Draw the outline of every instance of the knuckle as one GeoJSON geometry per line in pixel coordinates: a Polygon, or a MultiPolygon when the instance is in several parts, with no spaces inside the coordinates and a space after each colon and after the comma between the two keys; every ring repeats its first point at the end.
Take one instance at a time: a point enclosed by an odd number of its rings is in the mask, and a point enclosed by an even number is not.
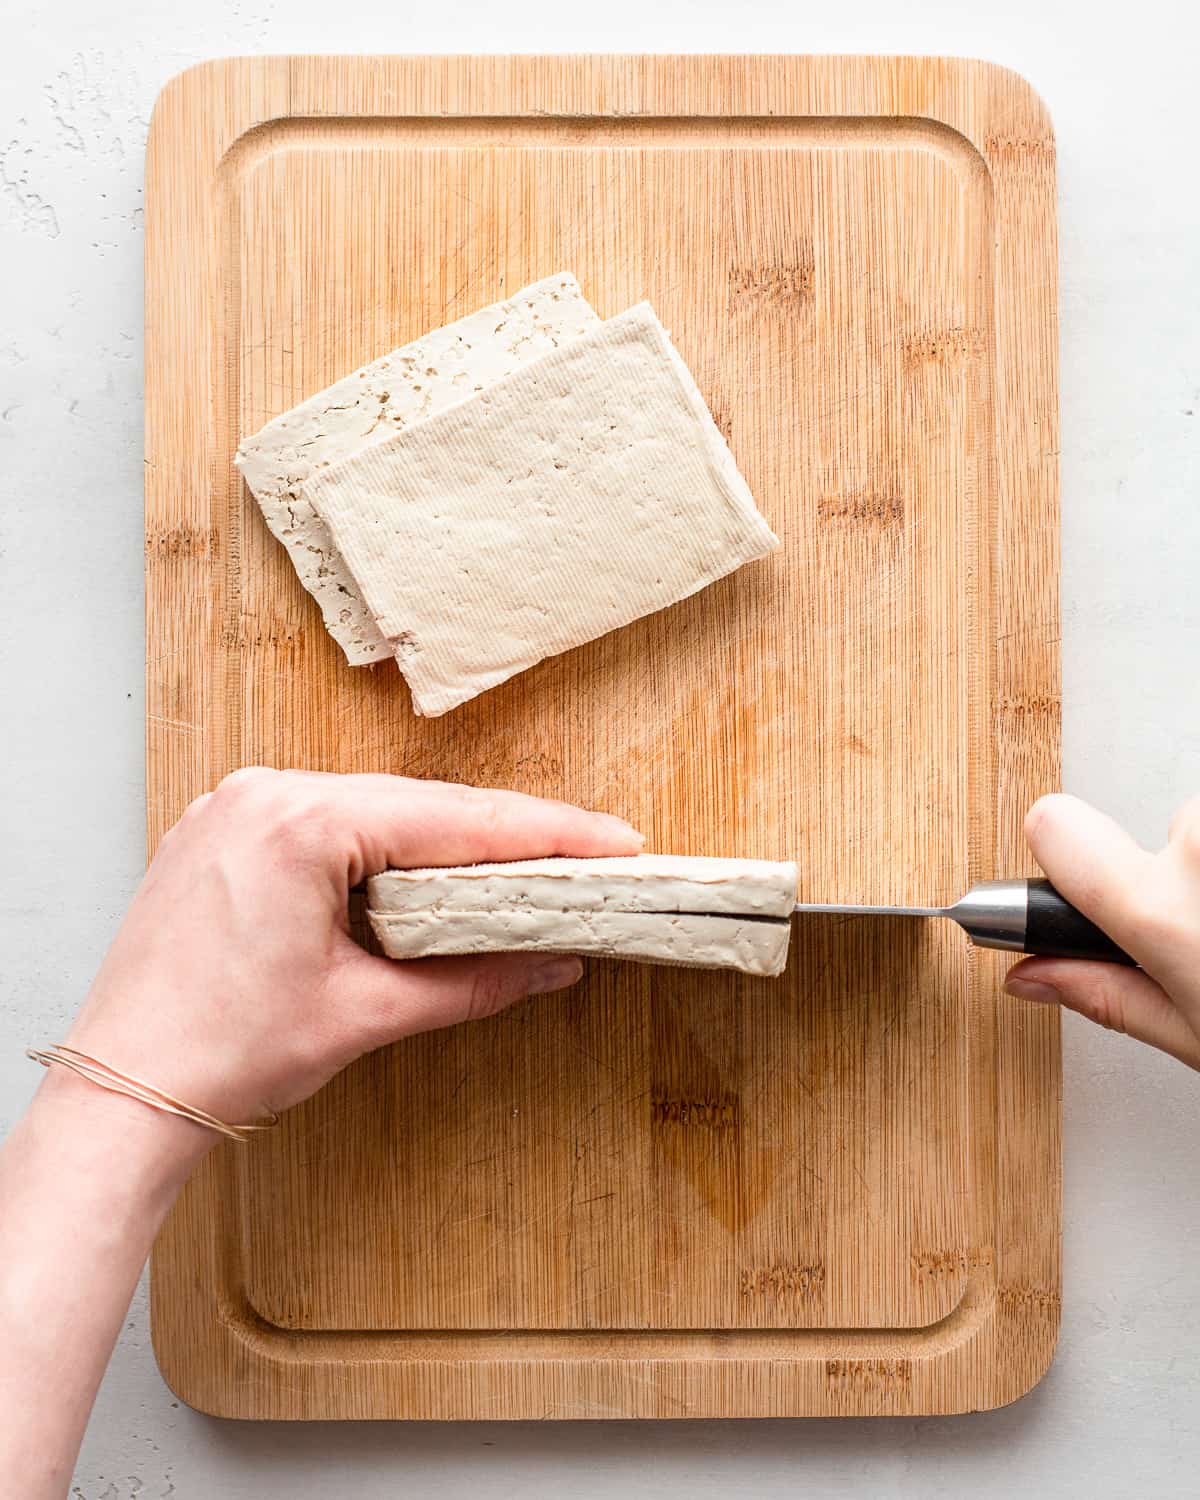
{"type": "Polygon", "coordinates": [[[165,831],[159,842],[160,848],[168,843],[179,831],[191,828],[210,803],[213,793],[205,792],[192,799],[185,807],[182,813],[175,823],[165,831]]]}
{"type": "Polygon", "coordinates": [[[194,798],[187,805],[179,821],[181,823],[194,821],[210,804],[213,793],[205,792],[194,798]]]}
{"type": "Polygon", "coordinates": [[[321,807],[299,799],[281,799],[272,805],[264,821],[264,832],[273,846],[286,855],[304,856],[319,850],[325,841],[327,824],[321,807]]]}
{"type": "Polygon", "coordinates": [[[248,792],[258,792],[281,774],[266,767],[258,766],[245,766],[237,769],[223,777],[216,790],[216,794],[226,801],[241,797],[248,792]]]}
{"type": "Polygon", "coordinates": [[[475,823],[484,834],[493,834],[502,821],[502,799],[494,790],[483,788],[469,788],[468,793],[468,808],[475,823]]]}
{"type": "Polygon", "coordinates": [[[305,778],[263,767],[245,767],[232,773],[221,781],[213,795],[214,800],[247,836],[274,852],[289,855],[311,852],[328,833],[328,817],[323,801],[305,778]]]}
{"type": "Polygon", "coordinates": [[[1123,999],[1120,991],[1109,984],[1105,983],[1100,985],[1088,998],[1086,1012],[1088,1019],[1105,1029],[1123,1035],[1128,1034],[1123,999]]]}

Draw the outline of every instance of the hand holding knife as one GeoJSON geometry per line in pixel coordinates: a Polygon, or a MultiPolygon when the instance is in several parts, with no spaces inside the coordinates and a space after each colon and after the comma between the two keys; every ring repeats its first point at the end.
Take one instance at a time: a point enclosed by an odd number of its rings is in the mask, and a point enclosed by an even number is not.
{"type": "Polygon", "coordinates": [[[1137,967],[1135,961],[1068,901],[1044,878],[978,882],[954,904],[942,908],[808,903],[796,903],[797,914],[922,918],[947,918],[957,923],[976,946],[1042,956],[1094,960],[1137,967]]]}

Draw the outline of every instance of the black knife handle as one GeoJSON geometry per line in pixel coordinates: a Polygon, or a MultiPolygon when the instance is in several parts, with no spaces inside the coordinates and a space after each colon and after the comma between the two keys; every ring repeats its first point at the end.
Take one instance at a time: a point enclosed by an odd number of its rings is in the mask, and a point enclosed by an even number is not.
{"type": "Polygon", "coordinates": [[[1137,967],[1136,961],[1116,944],[1110,937],[1075,908],[1045,879],[1029,879],[1027,917],[1023,952],[1043,956],[1095,960],[1137,967]]]}

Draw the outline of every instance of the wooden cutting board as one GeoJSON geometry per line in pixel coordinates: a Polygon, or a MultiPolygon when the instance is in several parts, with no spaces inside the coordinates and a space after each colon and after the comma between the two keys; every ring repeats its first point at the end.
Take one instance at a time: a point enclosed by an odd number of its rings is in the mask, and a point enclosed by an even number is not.
{"type": "MultiPolygon", "coordinates": [[[[568,798],[631,816],[663,851],[798,859],[803,899],[946,903],[977,879],[1031,871],[1020,818],[1058,778],[1056,267],[1052,133],[1042,104],[1020,77],[986,63],[885,58],[383,58],[235,60],[204,65],[169,84],[155,110],[147,167],[147,425],[148,799],[151,848],[192,797],[247,762],[444,777],[568,798]],[[784,550],[671,609],[527,672],[440,720],[417,720],[394,669],[347,669],[230,464],[239,436],[379,353],[558,269],[571,269],[602,316],[648,298],[673,333],[784,550]]],[[[1002,998],[1003,958],[970,948],[951,925],[806,919],[781,981],[596,962],[576,991],[367,1057],[251,1147],[222,1147],[187,1188],[153,1258],[153,1338],[166,1379],[192,1405],[239,1418],[568,1418],[955,1412],[1011,1402],[1047,1369],[1059,1324],[1060,1070],[1057,1015],[1002,998]]]]}

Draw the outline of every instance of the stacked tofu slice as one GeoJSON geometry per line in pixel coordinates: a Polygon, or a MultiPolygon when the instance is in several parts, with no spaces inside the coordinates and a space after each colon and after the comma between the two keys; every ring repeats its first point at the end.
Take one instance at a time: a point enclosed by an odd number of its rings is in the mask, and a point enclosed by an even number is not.
{"type": "Polygon", "coordinates": [[[237,465],[351,666],[396,658],[419,714],[439,715],[540,661],[678,601],[778,546],[689,372],[648,304],[601,322],[570,275],[559,274],[392,352],[270,422],[238,450],[237,465]]]}
{"type": "Polygon", "coordinates": [[[522,950],[577,953],[698,967],[727,968],[758,975],[777,976],[786,964],[797,877],[794,863],[652,854],[590,859],[556,858],[465,867],[384,872],[368,881],[369,922],[388,957],[400,958],[522,950]]]}

